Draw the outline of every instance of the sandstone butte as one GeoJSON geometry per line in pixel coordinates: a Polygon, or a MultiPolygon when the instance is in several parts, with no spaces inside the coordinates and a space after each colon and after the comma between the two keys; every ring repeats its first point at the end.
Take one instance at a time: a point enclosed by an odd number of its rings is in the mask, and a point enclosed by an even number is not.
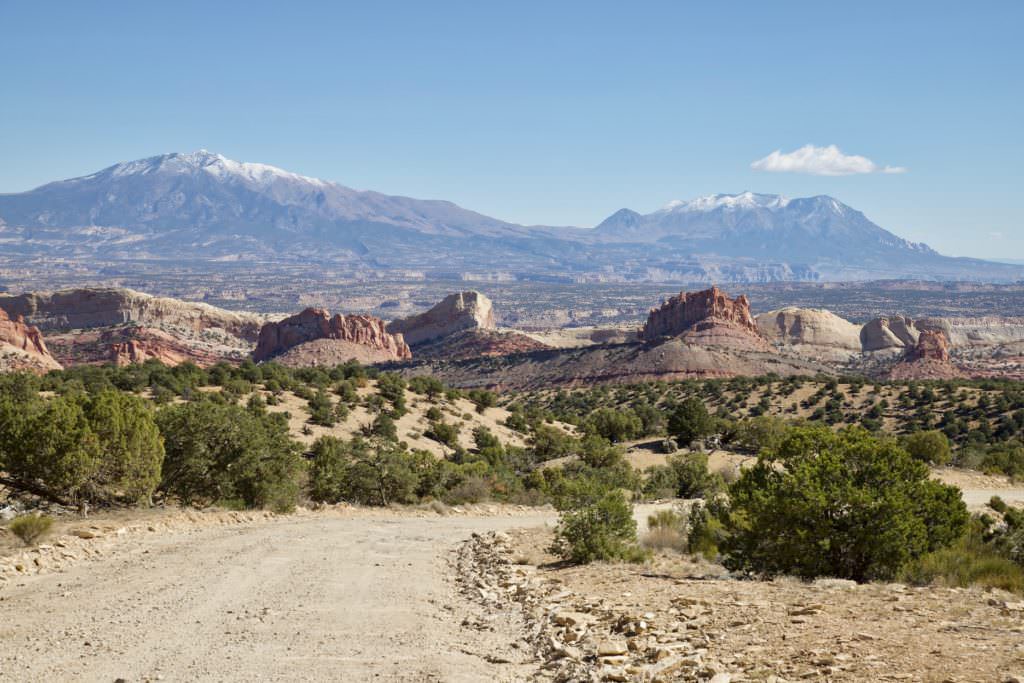
{"type": "Polygon", "coordinates": [[[446,337],[461,331],[471,329],[492,330],[496,328],[492,302],[482,293],[475,291],[464,291],[451,294],[426,312],[403,319],[397,319],[387,324],[387,331],[393,334],[401,334],[406,342],[414,347],[425,342],[446,337]]]}
{"type": "Polygon", "coordinates": [[[350,344],[354,347],[364,347],[382,360],[387,359],[399,360],[412,358],[411,351],[400,334],[389,334],[382,320],[368,315],[345,315],[337,314],[332,318],[327,311],[317,308],[307,308],[301,312],[277,322],[266,323],[260,330],[253,359],[258,362],[273,358],[302,345],[321,340],[331,340],[350,344]]]}
{"type": "Polygon", "coordinates": [[[862,327],[827,310],[792,307],[787,307],[758,315],[756,321],[761,333],[776,343],[799,346],[820,347],[852,352],[861,352],[860,332],[862,327]]]}
{"type": "Polygon", "coordinates": [[[920,331],[912,319],[904,316],[893,316],[873,319],[864,325],[860,335],[862,350],[868,352],[887,350],[895,350],[913,347],[917,342],[920,331]]]}
{"type": "Polygon", "coordinates": [[[770,346],[760,331],[751,313],[747,296],[741,295],[733,299],[716,287],[697,292],[682,292],[662,303],[660,307],[651,310],[646,323],[639,333],[640,340],[651,343],[678,336],[686,343],[723,346],[744,350],[769,351],[770,346]]]}
{"type": "Polygon", "coordinates": [[[5,366],[10,365],[12,369],[28,369],[43,372],[53,369],[60,369],[61,365],[54,359],[48,350],[39,329],[26,324],[22,316],[18,315],[12,318],[0,308],[0,352],[4,352],[2,361],[5,366]]]}
{"type": "Polygon", "coordinates": [[[935,329],[926,329],[920,331],[916,344],[907,350],[901,360],[893,366],[889,373],[891,379],[905,380],[912,379],[951,379],[963,377],[964,373],[951,362],[948,338],[943,331],[935,329]]]}

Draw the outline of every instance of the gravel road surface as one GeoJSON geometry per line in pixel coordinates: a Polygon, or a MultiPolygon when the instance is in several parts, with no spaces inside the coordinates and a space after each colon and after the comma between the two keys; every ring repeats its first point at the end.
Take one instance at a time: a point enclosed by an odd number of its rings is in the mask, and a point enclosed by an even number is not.
{"type": "Polygon", "coordinates": [[[554,521],[553,514],[508,517],[408,516],[286,519],[234,528],[204,528],[125,541],[125,547],[104,560],[79,564],[66,572],[28,577],[0,593],[0,681],[214,680],[219,681],[513,681],[533,670],[528,653],[512,647],[518,637],[518,623],[491,622],[492,631],[462,624],[478,607],[456,594],[449,565],[452,549],[474,531],[499,530],[554,521]]]}

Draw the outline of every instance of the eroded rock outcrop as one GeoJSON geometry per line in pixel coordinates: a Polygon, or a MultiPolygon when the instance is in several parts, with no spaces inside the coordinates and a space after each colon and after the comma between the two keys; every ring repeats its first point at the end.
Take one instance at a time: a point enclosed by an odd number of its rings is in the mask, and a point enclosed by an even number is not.
{"type": "Polygon", "coordinates": [[[90,288],[45,292],[31,292],[18,295],[0,294],[0,309],[13,316],[19,315],[46,332],[51,354],[63,365],[140,362],[153,357],[172,365],[188,360],[204,366],[221,361],[237,362],[249,356],[265,317],[254,313],[228,311],[205,304],[153,296],[124,288],[90,288]]]}
{"type": "Polygon", "coordinates": [[[287,353],[287,362],[292,365],[325,365],[343,362],[351,358],[364,362],[379,362],[412,358],[412,354],[402,335],[389,333],[382,320],[368,315],[330,316],[327,311],[317,308],[307,308],[301,312],[278,322],[267,323],[261,328],[253,358],[257,362],[274,358],[281,361],[287,353]],[[304,350],[311,352],[304,358],[302,346],[314,344],[304,350]]]}
{"type": "Polygon", "coordinates": [[[204,303],[188,302],[166,297],[158,297],[124,288],[89,288],[44,292],[31,292],[18,295],[0,294],[0,308],[12,316],[21,315],[32,324],[47,332],[63,332],[74,330],[112,327],[127,324],[166,328],[179,328],[184,332],[199,334],[205,330],[221,330],[227,334],[255,343],[264,318],[256,314],[228,311],[204,303]]]}
{"type": "Polygon", "coordinates": [[[387,331],[393,334],[402,334],[406,342],[413,347],[426,342],[443,338],[468,329],[492,330],[496,328],[492,302],[478,291],[465,291],[451,294],[426,312],[406,318],[394,320],[387,325],[387,331]]]}
{"type": "Polygon", "coordinates": [[[724,346],[734,348],[766,351],[771,348],[761,333],[751,314],[748,299],[742,295],[733,299],[716,287],[697,292],[682,292],[664,302],[660,307],[651,310],[646,323],[639,334],[641,340],[649,343],[677,337],[688,343],[724,346]]]}
{"type": "Polygon", "coordinates": [[[889,351],[897,351],[916,345],[920,331],[911,318],[903,316],[877,318],[870,321],[863,326],[860,333],[861,347],[864,352],[889,351]]]}
{"type": "Polygon", "coordinates": [[[860,326],[850,322],[827,310],[788,307],[756,316],[756,322],[761,333],[774,343],[792,347],[799,353],[807,352],[812,354],[839,357],[848,356],[861,352],[860,326]]]}
{"type": "Polygon", "coordinates": [[[21,316],[10,317],[4,310],[0,309],[0,371],[19,370],[27,370],[43,372],[53,369],[60,369],[61,365],[51,355],[38,328],[27,324],[21,316]]]}
{"type": "Polygon", "coordinates": [[[202,367],[210,366],[225,359],[216,353],[185,343],[169,334],[160,330],[140,327],[131,327],[106,331],[101,335],[99,347],[107,346],[107,360],[118,365],[126,365],[134,363],[142,363],[152,359],[158,360],[167,366],[174,366],[187,361],[202,367]]]}
{"type": "Polygon", "coordinates": [[[915,345],[907,350],[902,359],[888,372],[891,379],[905,380],[914,379],[951,379],[965,376],[964,372],[951,363],[948,338],[943,330],[933,329],[921,330],[915,345]]]}
{"type": "Polygon", "coordinates": [[[923,330],[918,337],[917,344],[908,353],[907,358],[910,362],[921,360],[931,360],[941,362],[950,362],[949,343],[946,334],[938,330],[923,330]]]}
{"type": "Polygon", "coordinates": [[[156,359],[167,365],[173,366],[187,361],[206,368],[221,361],[230,362],[240,362],[250,356],[252,345],[226,344],[222,338],[216,337],[210,339],[184,338],[160,329],[129,324],[115,327],[83,330],[49,336],[47,338],[52,355],[65,366],[113,363],[120,365],[156,359]]]}

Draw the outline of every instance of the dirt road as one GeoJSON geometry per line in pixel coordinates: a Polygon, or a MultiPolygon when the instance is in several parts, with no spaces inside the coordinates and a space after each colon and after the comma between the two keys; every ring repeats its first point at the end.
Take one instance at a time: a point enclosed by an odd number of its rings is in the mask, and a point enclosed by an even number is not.
{"type": "Polygon", "coordinates": [[[106,560],[81,564],[64,573],[28,577],[0,593],[0,681],[272,680],[335,681],[507,681],[522,679],[531,669],[527,653],[511,646],[518,638],[517,624],[493,622],[493,631],[462,626],[463,620],[479,608],[456,594],[449,565],[452,547],[475,531],[539,524],[553,519],[552,514],[504,517],[379,517],[286,519],[239,528],[207,528],[139,539],[126,551],[106,560]]]}

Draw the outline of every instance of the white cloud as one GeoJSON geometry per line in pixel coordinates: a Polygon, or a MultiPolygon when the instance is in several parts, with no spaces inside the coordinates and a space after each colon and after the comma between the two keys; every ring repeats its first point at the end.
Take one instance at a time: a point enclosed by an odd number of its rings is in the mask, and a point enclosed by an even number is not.
{"type": "Polygon", "coordinates": [[[786,154],[777,149],[767,156],[752,163],[751,168],[755,170],[773,172],[790,172],[824,176],[836,176],[877,173],[890,174],[904,173],[907,169],[902,167],[882,166],[863,156],[843,154],[836,145],[821,147],[807,145],[786,154]]]}

